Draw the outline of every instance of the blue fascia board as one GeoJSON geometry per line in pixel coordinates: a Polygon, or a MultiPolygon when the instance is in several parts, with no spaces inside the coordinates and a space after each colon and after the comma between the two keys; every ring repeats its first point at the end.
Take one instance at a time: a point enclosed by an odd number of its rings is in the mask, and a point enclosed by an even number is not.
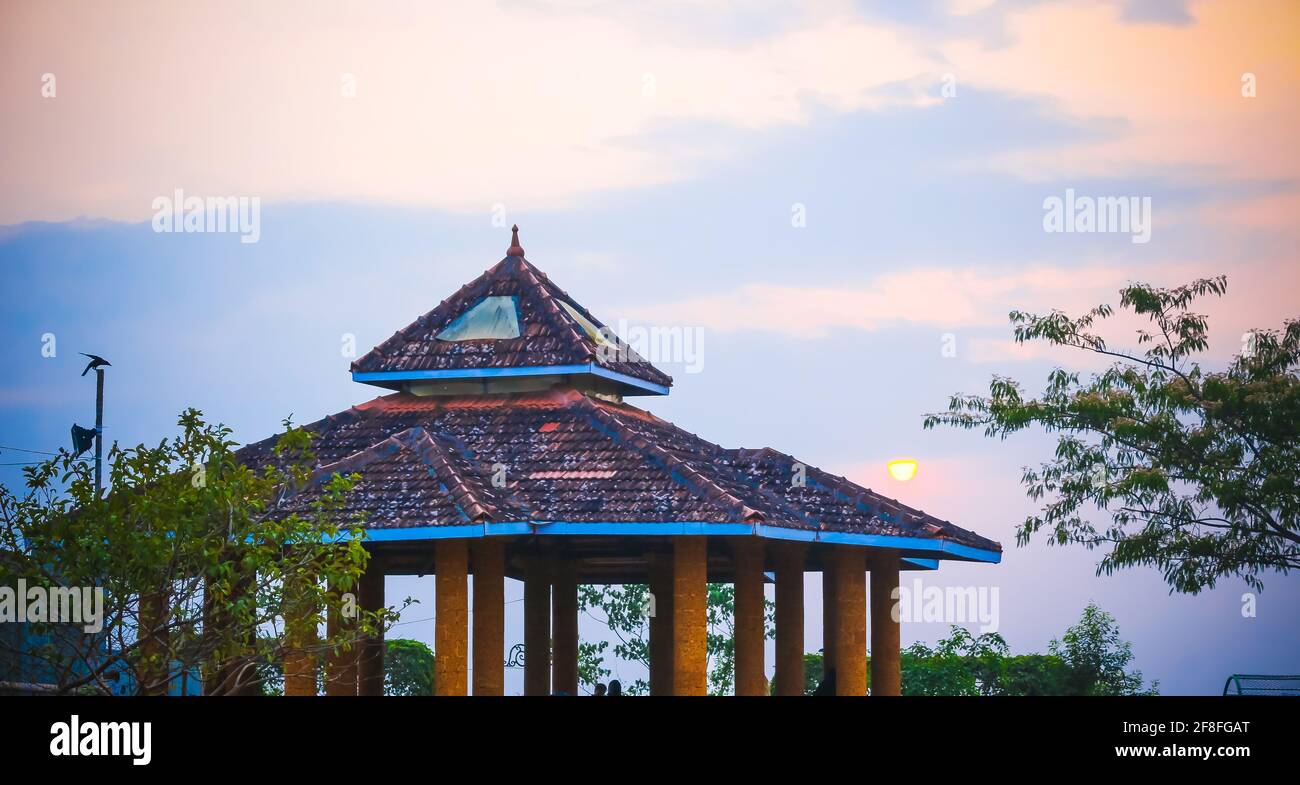
{"type": "Polygon", "coordinates": [[[351,372],[353,381],[366,383],[435,380],[512,378],[551,375],[576,375],[587,374],[609,379],[659,395],[666,395],[670,392],[668,387],[604,368],[593,363],[569,365],[508,367],[504,368],[479,368],[376,372],[351,372]]]}
{"type": "Polygon", "coordinates": [[[366,539],[376,542],[430,540],[519,535],[554,536],[756,536],[767,539],[836,544],[906,551],[912,554],[904,558],[921,568],[936,569],[938,560],[954,560],[1000,563],[1002,553],[943,540],[900,536],[818,531],[785,528],[761,524],[702,522],[540,522],[510,522],[366,529],[366,539]]]}
{"type": "Polygon", "coordinates": [[[657,395],[667,395],[670,391],[669,387],[644,380],[625,374],[611,370],[595,364],[590,364],[588,372],[594,375],[637,387],[657,395]]]}

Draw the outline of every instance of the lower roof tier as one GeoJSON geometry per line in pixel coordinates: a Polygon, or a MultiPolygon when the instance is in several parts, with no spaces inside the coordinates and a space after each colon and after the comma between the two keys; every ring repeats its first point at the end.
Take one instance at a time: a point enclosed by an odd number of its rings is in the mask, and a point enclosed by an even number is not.
{"type": "MultiPolygon", "coordinates": [[[[765,537],[890,548],[935,559],[1000,560],[1000,544],[770,449],[725,449],[631,405],[607,401],[562,385],[547,391],[490,396],[423,397],[404,392],[381,397],[305,426],[316,435],[312,445],[320,462],[313,485],[289,500],[289,510],[307,510],[325,480],[337,473],[360,476],[344,512],[363,515],[368,536],[375,540],[428,539],[479,534],[665,535],[680,534],[754,534],[765,537]]],[[[239,454],[244,462],[255,466],[270,459],[275,438],[246,446],[239,454]]]]}

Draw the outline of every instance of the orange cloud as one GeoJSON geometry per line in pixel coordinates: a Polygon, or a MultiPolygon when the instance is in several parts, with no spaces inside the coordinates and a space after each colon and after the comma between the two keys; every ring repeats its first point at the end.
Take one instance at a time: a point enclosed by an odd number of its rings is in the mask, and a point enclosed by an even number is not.
{"type": "Polygon", "coordinates": [[[1050,98],[1062,111],[1079,118],[1118,122],[1115,138],[1058,148],[1017,151],[990,162],[1031,179],[1084,175],[1122,176],[1157,171],[1194,178],[1206,174],[1251,179],[1300,177],[1300,151],[1294,141],[1300,115],[1300,54],[1295,31],[1300,28],[1300,4],[1282,1],[1243,3],[1196,3],[1191,10],[1196,24],[1183,26],[1145,25],[1122,22],[1118,5],[1065,3],[1036,6],[1010,15],[1008,24],[1015,44],[994,50],[973,41],[957,41],[941,47],[961,82],[974,86],[1050,98]],[[1243,97],[1244,79],[1254,82],[1254,97],[1243,97]]]}
{"type": "Polygon", "coordinates": [[[356,200],[485,212],[500,203],[508,210],[562,206],[581,193],[669,182],[692,175],[691,152],[628,144],[666,120],[688,118],[747,128],[806,122],[805,103],[809,97],[842,111],[882,105],[873,88],[927,72],[932,65],[890,30],[829,11],[796,28],[747,45],[724,46],[650,36],[627,20],[524,5],[505,8],[483,3],[392,5],[144,2],[121,5],[49,2],[8,7],[0,36],[0,102],[6,120],[0,161],[0,223],[82,215],[141,221],[151,215],[151,199],[179,187],[192,194],[257,196],[269,199],[356,200]],[[47,72],[56,79],[53,98],[40,94],[47,72]]]}

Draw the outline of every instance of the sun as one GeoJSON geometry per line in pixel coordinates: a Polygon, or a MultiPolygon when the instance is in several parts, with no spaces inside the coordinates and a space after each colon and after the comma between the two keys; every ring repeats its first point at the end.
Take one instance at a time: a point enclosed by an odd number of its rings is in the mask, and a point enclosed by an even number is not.
{"type": "Polygon", "coordinates": [[[890,461],[887,465],[889,474],[896,480],[902,482],[906,482],[911,480],[915,477],[918,470],[918,462],[913,459],[898,459],[890,461]]]}

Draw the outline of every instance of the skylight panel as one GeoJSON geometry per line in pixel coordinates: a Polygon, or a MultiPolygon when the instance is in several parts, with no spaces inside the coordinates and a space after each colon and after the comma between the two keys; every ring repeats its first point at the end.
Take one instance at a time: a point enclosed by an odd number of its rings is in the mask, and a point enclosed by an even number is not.
{"type": "Polygon", "coordinates": [[[616,347],[616,344],[610,341],[603,333],[600,328],[596,327],[590,320],[585,317],[575,308],[566,301],[556,298],[564,309],[576,320],[589,337],[599,345],[612,347],[616,347]]]}
{"type": "Polygon", "coordinates": [[[482,299],[472,307],[457,317],[445,328],[435,336],[437,340],[452,342],[456,341],[518,338],[521,334],[519,322],[517,296],[490,296],[482,299]]]}

